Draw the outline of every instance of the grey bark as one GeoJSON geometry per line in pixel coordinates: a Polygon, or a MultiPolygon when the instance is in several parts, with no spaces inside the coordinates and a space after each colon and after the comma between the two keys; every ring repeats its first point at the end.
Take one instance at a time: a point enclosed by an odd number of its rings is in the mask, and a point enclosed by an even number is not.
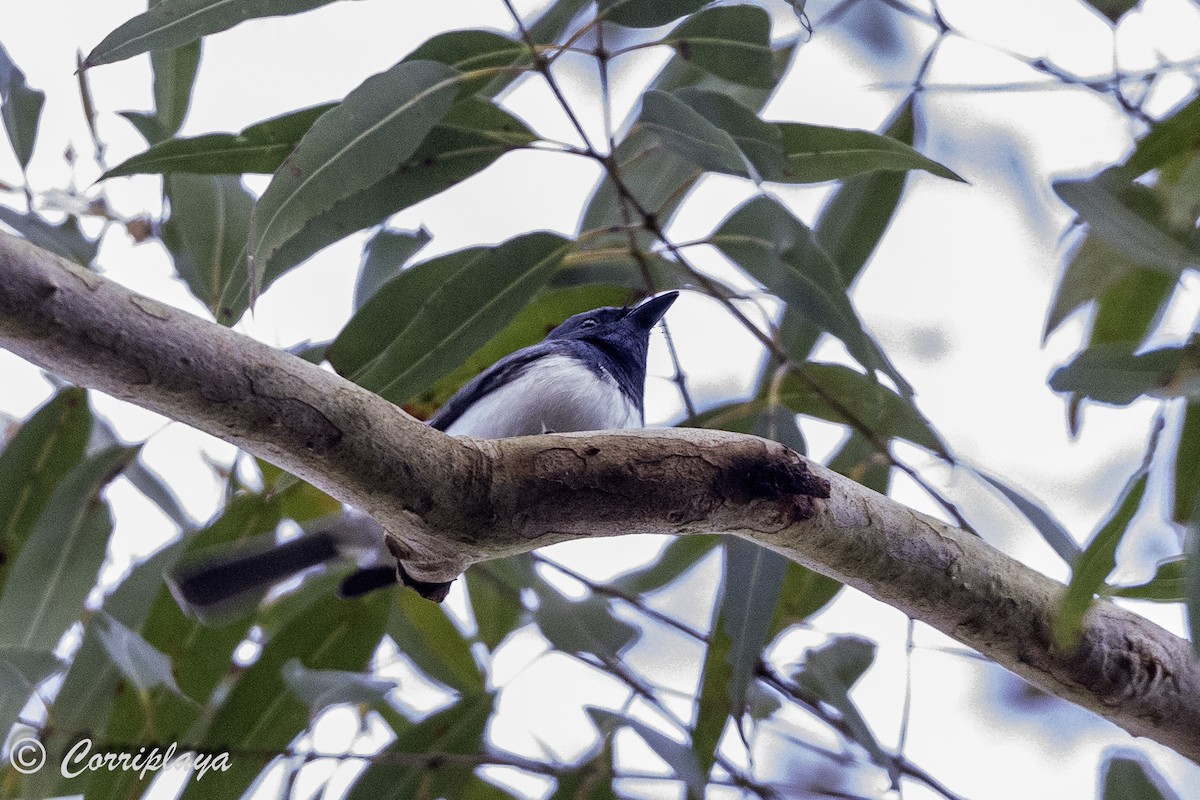
{"type": "Polygon", "coordinates": [[[450,581],[472,563],[526,551],[561,540],[632,533],[732,533],[755,541],[797,562],[843,581],[968,645],[1041,688],[1098,713],[1136,735],[1148,737],[1200,762],[1200,666],[1188,642],[1133,613],[1101,600],[1088,612],[1081,644],[1068,652],[1053,647],[1050,630],[1064,587],[994,549],[980,539],[890,500],[766,439],[704,430],[661,430],[555,435],[502,440],[454,439],[426,426],[383,399],[307,362],[134,292],[12,236],[0,233],[0,346],[80,385],[100,390],[204,430],[290,471],[379,520],[409,575],[424,582],[450,581]]]}

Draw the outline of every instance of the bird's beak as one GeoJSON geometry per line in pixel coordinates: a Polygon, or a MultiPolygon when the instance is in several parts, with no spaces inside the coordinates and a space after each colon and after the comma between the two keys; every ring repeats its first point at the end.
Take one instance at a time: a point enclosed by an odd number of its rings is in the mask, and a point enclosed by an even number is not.
{"type": "Polygon", "coordinates": [[[633,321],[642,329],[649,330],[660,320],[679,295],[678,291],[669,291],[654,297],[642,303],[631,311],[626,319],[633,321]]]}

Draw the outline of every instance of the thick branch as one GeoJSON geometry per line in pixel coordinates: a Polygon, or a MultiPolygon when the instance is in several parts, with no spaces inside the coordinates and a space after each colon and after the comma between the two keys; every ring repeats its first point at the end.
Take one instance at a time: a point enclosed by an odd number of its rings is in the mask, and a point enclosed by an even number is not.
{"type": "Polygon", "coordinates": [[[920,514],[806,460],[774,442],[724,432],[689,430],[573,434],[484,441],[450,438],[421,424],[379,397],[313,365],[135,293],[11,236],[0,234],[0,345],[72,381],[113,394],[211,433],[285,468],[374,516],[389,532],[389,542],[412,576],[427,581],[451,580],[469,564],[573,538],[632,533],[731,533],[752,539],[791,559],[846,582],[967,644],[1049,692],[1071,700],[1125,727],[1200,761],[1200,664],[1190,653],[1190,644],[1137,615],[1101,601],[1087,617],[1082,644],[1071,652],[1055,651],[1049,633],[1063,587],[956,528],[920,514]]]}

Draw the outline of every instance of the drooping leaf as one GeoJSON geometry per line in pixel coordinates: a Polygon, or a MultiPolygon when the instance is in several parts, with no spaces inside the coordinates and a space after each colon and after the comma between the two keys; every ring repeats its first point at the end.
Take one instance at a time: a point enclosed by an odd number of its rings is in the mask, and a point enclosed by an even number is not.
{"type": "Polygon", "coordinates": [[[312,221],[342,201],[376,184],[412,156],[433,127],[447,114],[461,87],[462,79],[456,71],[436,62],[416,61],[401,63],[373,77],[349,93],[341,103],[315,122],[277,171],[257,203],[252,217],[248,248],[252,272],[251,299],[255,297],[269,260],[312,221]]]}
{"type": "Polygon", "coordinates": [[[10,227],[33,244],[84,266],[89,266],[96,256],[99,243],[88,239],[83,233],[76,218],[69,217],[58,225],[51,224],[38,215],[31,213],[21,213],[0,205],[0,222],[10,227]]]}
{"type": "Polygon", "coordinates": [[[377,678],[362,672],[331,669],[309,669],[297,658],[291,658],[283,664],[281,672],[287,687],[308,706],[310,716],[331,705],[344,704],[362,704],[385,701],[388,694],[398,687],[396,680],[377,678]]]}
{"type": "Polygon", "coordinates": [[[782,147],[787,159],[787,176],[790,181],[806,183],[842,179],[858,174],[883,170],[892,171],[920,169],[940,177],[962,182],[962,178],[948,168],[922,155],[901,141],[873,132],[798,123],[775,123],[782,135],[782,147]]]}
{"type": "Polygon", "coordinates": [[[731,136],[707,120],[684,102],[665,92],[650,90],[643,95],[639,124],[646,130],[658,137],[663,144],[681,157],[702,169],[751,178],[749,163],[731,136]]]}
{"type": "Polygon", "coordinates": [[[1083,551],[1069,533],[1045,508],[1022,492],[993,476],[976,468],[976,474],[998,491],[1029,520],[1049,546],[1068,564],[1073,564],[1083,551]]]}
{"type": "Polygon", "coordinates": [[[730,657],[732,650],[732,640],[727,627],[721,623],[720,604],[716,607],[708,646],[703,664],[697,702],[696,719],[691,731],[692,744],[703,774],[709,774],[714,764],[730,715],[730,691],[733,668],[730,657]]]}
{"type": "Polygon", "coordinates": [[[52,653],[44,650],[9,647],[0,647],[0,730],[6,734],[17,720],[21,711],[39,684],[64,666],[52,653]]]}
{"type": "Polygon", "coordinates": [[[80,462],[58,482],[14,562],[0,599],[0,645],[52,651],[70,624],[79,618],[84,601],[94,584],[105,554],[113,521],[108,507],[99,497],[100,491],[138,454],[136,449],[110,448],[80,462]]]}
{"type": "Polygon", "coordinates": [[[382,757],[367,768],[350,789],[347,800],[407,800],[418,797],[439,798],[461,797],[464,788],[472,779],[474,771],[448,759],[420,758],[424,754],[455,754],[474,755],[484,751],[483,734],[493,709],[494,697],[488,693],[464,698],[450,708],[437,712],[419,723],[398,731],[396,740],[382,751],[382,757]],[[396,760],[389,760],[388,754],[394,754],[396,760]]]}
{"type": "Polygon", "coordinates": [[[890,454],[870,440],[861,431],[851,431],[850,435],[840,449],[829,461],[827,466],[832,470],[849,478],[881,494],[887,495],[892,466],[890,454]]]}
{"type": "MultiPolygon", "coordinates": [[[[1132,175],[1140,175],[1150,170],[1161,167],[1178,156],[1194,151],[1197,147],[1196,132],[1200,127],[1200,96],[1198,96],[1152,126],[1149,132],[1140,140],[1125,166],[1132,175]]],[[[1110,0],[1111,2],[1129,5],[1137,5],[1127,0],[1110,0]]]]}
{"type": "Polygon", "coordinates": [[[1092,602],[1093,596],[1104,587],[1106,579],[1114,568],[1116,551],[1142,501],[1148,479],[1144,467],[1128,483],[1114,507],[1072,567],[1072,575],[1054,623],[1053,632],[1055,640],[1062,647],[1072,647],[1081,636],[1084,617],[1092,602]]]}
{"type": "Polygon", "coordinates": [[[763,121],[750,109],[726,94],[709,90],[688,87],[674,92],[673,96],[681,101],[710,123],[730,136],[761,178],[770,181],[787,181],[787,168],[782,147],[782,136],[777,125],[763,121]]]}
{"type": "Polygon", "coordinates": [[[1175,479],[1173,512],[1172,517],[1175,522],[1184,523],[1191,519],[1195,508],[1196,497],[1200,497],[1200,459],[1196,455],[1200,450],[1200,401],[1191,401],[1186,407],[1182,426],[1177,445],[1174,468],[1175,479]]]}
{"type": "Polygon", "coordinates": [[[396,591],[394,595],[387,631],[402,652],[430,677],[466,695],[483,693],[486,688],[483,675],[477,665],[468,641],[459,631],[442,606],[428,601],[411,591],[396,591]]]}
{"type": "Polygon", "coordinates": [[[791,626],[805,623],[812,616],[827,606],[842,588],[842,584],[835,579],[827,577],[794,562],[785,560],[785,574],[779,590],[779,597],[769,624],[769,635],[774,636],[791,626]]]}
{"type": "Polygon", "coordinates": [[[502,329],[535,296],[568,251],[570,242],[552,234],[537,233],[516,238],[494,248],[473,248],[425,262],[407,270],[384,286],[351,320],[327,352],[330,361],[339,373],[397,403],[426,390],[502,329]]]}
{"type": "Polygon", "coordinates": [[[204,36],[229,29],[249,19],[296,14],[325,5],[332,0],[161,0],[147,11],[132,18],[107,35],[84,59],[83,69],[118,61],[149,51],[180,47],[204,36]]]}
{"type": "Polygon", "coordinates": [[[97,630],[100,642],[109,657],[125,677],[139,690],[146,691],[162,686],[177,694],[181,694],[174,677],[170,658],[111,615],[101,613],[97,630]]]}
{"type": "Polygon", "coordinates": [[[475,622],[478,629],[478,637],[490,650],[494,650],[522,621],[525,615],[525,607],[521,598],[521,591],[537,582],[529,555],[523,555],[476,564],[471,567],[467,575],[467,589],[475,622]]]}
{"type": "Polygon", "coordinates": [[[4,588],[8,574],[58,484],[82,458],[92,429],[92,419],[84,389],[64,389],[23,423],[0,454],[0,486],[5,488],[0,494],[0,591],[4,588]]]}
{"type": "Polygon", "coordinates": [[[663,38],[662,42],[675,49],[680,58],[728,81],[760,88],[774,88],[776,79],[770,37],[770,18],[764,9],[750,5],[715,6],[690,16],[663,38]]]}
{"type": "Polygon", "coordinates": [[[727,537],[725,543],[725,586],[720,615],[720,623],[730,635],[730,649],[727,657],[732,667],[728,692],[729,712],[739,728],[746,709],[749,689],[768,638],[787,570],[787,561],[784,557],[753,542],[734,537],[727,537]]]}
{"type": "Polygon", "coordinates": [[[1176,392],[1170,387],[1190,351],[1184,347],[1166,347],[1142,353],[1134,353],[1134,343],[1117,342],[1092,346],[1077,355],[1073,361],[1053,372],[1049,382],[1052,389],[1083,396],[1098,402],[1116,405],[1128,405],[1142,395],[1170,396],[1176,392]]]}
{"type": "MultiPolygon", "coordinates": [[[[383,635],[389,602],[385,592],[377,592],[359,599],[311,604],[266,642],[258,659],[239,676],[207,727],[201,745],[214,750],[284,751],[309,722],[309,708],[288,689],[283,667],[295,658],[309,670],[362,671],[365,667],[383,635]]],[[[238,797],[262,769],[267,759],[239,758],[228,771],[208,774],[203,782],[191,782],[182,797],[205,796],[238,797]]]]}
{"type": "Polygon", "coordinates": [[[1120,278],[1099,297],[1096,313],[1089,338],[1089,345],[1122,342],[1140,343],[1151,333],[1164,313],[1176,286],[1176,279],[1159,271],[1142,268],[1134,270],[1120,278]]]}
{"type": "Polygon", "coordinates": [[[780,404],[768,402],[767,407],[760,412],[755,427],[755,435],[774,440],[801,454],[806,454],[806,443],[796,421],[796,413],[790,409],[780,404]]]}
{"type": "Polygon", "coordinates": [[[837,268],[816,242],[813,232],[778,202],[761,196],[745,204],[728,217],[710,238],[711,243],[787,303],[787,312],[798,314],[843,341],[853,356],[867,368],[884,370],[909,395],[911,390],[867,333],[852,306],[837,268]]]}
{"type": "Polygon", "coordinates": [[[679,742],[636,718],[589,706],[587,712],[599,729],[604,729],[622,725],[627,726],[636,732],[656,754],[660,758],[672,769],[676,777],[684,783],[689,800],[702,800],[707,780],[694,750],[689,743],[679,742]]]}
{"type": "Polygon", "coordinates": [[[1183,555],[1159,562],[1155,574],[1150,580],[1140,584],[1128,586],[1111,586],[1104,589],[1103,594],[1125,598],[1149,600],[1161,602],[1183,602],[1187,599],[1184,585],[1187,562],[1183,555]]]}
{"type": "Polygon", "coordinates": [[[171,139],[154,144],[147,150],[130,158],[105,172],[101,179],[137,174],[217,174],[272,173],[279,167],[318,118],[333,108],[336,104],[324,104],[281,115],[249,126],[238,133],[217,133],[185,138],[171,139]]]}
{"type": "Polygon", "coordinates": [[[1119,755],[1111,755],[1101,767],[1101,800],[1179,800],[1179,796],[1169,787],[1160,774],[1140,755],[1134,754],[1129,756],[1119,755]]]}
{"type": "Polygon", "coordinates": [[[415,232],[404,232],[381,230],[365,245],[363,260],[355,287],[354,306],[356,311],[362,308],[381,286],[399,274],[402,268],[432,237],[424,227],[415,232]]]}
{"type": "Polygon", "coordinates": [[[876,764],[894,770],[894,763],[882,748],[848,693],[873,662],[876,648],[874,642],[858,636],[838,636],[825,646],[808,650],[802,665],[791,674],[792,680],[802,688],[840,713],[852,739],[866,750],[876,764]]]}
{"type": "Polygon", "coordinates": [[[235,175],[168,175],[164,181],[165,195],[170,204],[171,216],[161,227],[161,238],[174,260],[176,270],[193,294],[210,310],[217,321],[225,325],[234,325],[249,305],[245,276],[245,252],[253,198],[235,175]]]}
{"type": "Polygon", "coordinates": [[[45,96],[44,92],[33,89],[26,84],[24,74],[12,61],[4,49],[0,47],[0,114],[13,150],[22,169],[27,167],[32,155],[45,96]]]}
{"type": "Polygon", "coordinates": [[[307,222],[306,226],[284,245],[266,267],[264,279],[268,282],[326,246],[358,230],[378,224],[400,210],[433,196],[481,171],[506,153],[524,146],[536,138],[520,121],[489,101],[463,96],[425,139],[415,153],[375,184],[349,195],[307,222]]]}
{"type": "MultiPolygon", "coordinates": [[[[404,61],[431,61],[443,64],[460,72],[486,71],[508,66],[528,56],[529,51],[525,43],[493,31],[478,29],[450,31],[437,35],[426,41],[407,56],[404,61]]],[[[473,94],[492,80],[494,74],[485,74],[464,83],[462,94],[473,94]]]]}
{"type": "Polygon", "coordinates": [[[635,642],[641,633],[637,627],[613,615],[608,600],[594,596],[578,601],[565,598],[554,589],[548,587],[539,593],[540,602],[534,617],[542,633],[555,648],[569,653],[594,655],[605,663],[615,663],[623,652],[635,642]]]}
{"type": "Polygon", "coordinates": [[[1190,241],[1190,231],[1174,229],[1168,222],[1159,197],[1153,189],[1130,180],[1128,172],[1120,168],[1113,168],[1088,179],[1054,182],[1054,190],[1089,226],[1091,232],[1127,255],[1137,263],[1176,275],[1188,267],[1200,263],[1200,246],[1190,241]]]}
{"type": "Polygon", "coordinates": [[[662,26],[680,17],[693,13],[711,0],[599,0],[599,17],[608,21],[629,27],[648,28],[662,26]]]}
{"type": "Polygon", "coordinates": [[[164,138],[175,135],[181,126],[187,114],[201,53],[201,43],[197,41],[178,48],[153,50],[150,55],[154,76],[155,119],[164,138]]]}

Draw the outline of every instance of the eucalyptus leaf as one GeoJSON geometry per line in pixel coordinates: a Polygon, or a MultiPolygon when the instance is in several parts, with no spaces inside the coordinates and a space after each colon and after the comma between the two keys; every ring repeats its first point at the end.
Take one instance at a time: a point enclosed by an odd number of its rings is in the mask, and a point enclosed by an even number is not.
{"type": "Polygon", "coordinates": [[[343,670],[325,669],[309,669],[297,658],[291,658],[282,665],[282,675],[289,689],[309,707],[311,716],[327,707],[340,704],[362,704],[385,701],[388,694],[397,688],[397,681],[390,679],[376,678],[364,673],[343,670]]]}
{"type": "Polygon", "coordinates": [[[787,561],[784,557],[753,542],[732,536],[725,540],[725,586],[720,615],[720,623],[728,633],[731,646],[727,657],[732,668],[728,693],[729,710],[739,729],[747,706],[749,690],[768,639],[787,570],[787,561]]]}
{"type": "Polygon", "coordinates": [[[599,18],[629,27],[648,28],[661,26],[681,17],[692,13],[707,4],[710,0],[599,0],[599,18]]]}
{"type": "Polygon", "coordinates": [[[757,177],[746,157],[730,135],[707,120],[699,113],[677,98],[664,92],[649,90],[643,96],[639,125],[653,134],[678,155],[702,169],[747,177],[757,177]]]}
{"type": "Polygon", "coordinates": [[[32,155],[45,97],[45,93],[27,86],[24,74],[11,59],[4,49],[0,48],[0,115],[18,162],[23,170],[27,167],[32,155]]]}
{"type": "Polygon", "coordinates": [[[1185,582],[1185,572],[1187,568],[1187,559],[1181,556],[1159,562],[1154,575],[1150,580],[1141,584],[1125,586],[1111,586],[1102,590],[1104,594],[1123,598],[1148,600],[1160,602],[1182,602],[1186,601],[1185,582]]]}
{"type": "Polygon", "coordinates": [[[992,475],[976,469],[976,474],[999,492],[1028,519],[1046,542],[1064,561],[1071,565],[1080,556],[1082,550],[1069,533],[1045,508],[1022,492],[992,475]]]}
{"type": "Polygon", "coordinates": [[[783,150],[787,160],[787,180],[805,183],[844,179],[853,175],[883,170],[924,170],[936,176],[964,183],[962,178],[946,167],[920,154],[907,144],[887,136],[872,132],[798,123],[781,122],[775,124],[781,133],[783,150]]]}
{"type": "Polygon", "coordinates": [[[332,0],[162,0],[151,6],[149,10],[132,18],[110,33],[89,54],[81,65],[84,69],[125,59],[148,51],[179,47],[190,43],[204,36],[226,30],[250,19],[295,14],[328,4],[332,0]]]}
{"type": "Polygon", "coordinates": [[[100,642],[112,661],[129,681],[140,690],[145,691],[161,686],[177,694],[182,694],[175,679],[170,658],[111,615],[102,613],[97,631],[100,642]]]}
{"type": "Polygon", "coordinates": [[[381,230],[365,245],[363,260],[355,287],[354,307],[357,312],[382,285],[399,274],[403,266],[433,238],[424,227],[415,232],[404,232],[381,230]]]}
{"type": "Polygon", "coordinates": [[[676,777],[684,783],[689,800],[702,800],[707,780],[695,752],[689,743],[678,742],[636,718],[589,706],[587,712],[601,729],[619,725],[627,726],[637,733],[655,753],[660,758],[672,769],[676,777]]]}
{"type": "Polygon", "coordinates": [[[365,81],[332,110],[318,118],[277,171],[257,203],[251,220],[248,251],[253,274],[250,295],[253,302],[269,261],[290,240],[299,234],[310,222],[342,201],[375,184],[412,156],[426,136],[449,111],[461,87],[461,79],[456,71],[436,62],[418,61],[401,63],[365,81]]]}
{"type": "Polygon", "coordinates": [[[88,239],[82,231],[76,218],[70,216],[61,223],[53,225],[35,213],[21,213],[0,204],[0,223],[7,225],[33,244],[84,266],[90,266],[98,251],[99,242],[88,239]]]}
{"type": "Polygon", "coordinates": [[[762,88],[774,88],[776,80],[770,36],[770,18],[765,10],[756,6],[741,4],[708,8],[690,16],[663,38],[662,43],[671,46],[682,59],[731,82],[762,88]]]}

